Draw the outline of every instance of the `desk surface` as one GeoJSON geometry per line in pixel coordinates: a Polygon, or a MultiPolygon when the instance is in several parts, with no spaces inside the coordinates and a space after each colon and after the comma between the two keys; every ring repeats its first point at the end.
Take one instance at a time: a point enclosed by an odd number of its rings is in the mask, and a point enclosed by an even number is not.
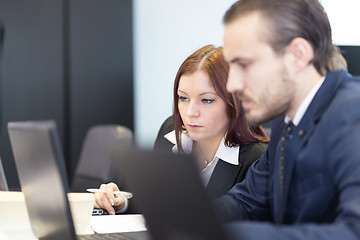
{"type": "Polygon", "coordinates": [[[37,239],[33,234],[31,230],[32,229],[0,229],[0,239],[3,240],[37,240],[37,239]]]}
{"type": "MultiPolygon", "coordinates": [[[[91,226],[94,231],[100,234],[103,233],[128,232],[146,231],[145,221],[142,215],[136,214],[124,214],[120,215],[110,215],[96,216],[92,216],[91,221],[91,226]]],[[[31,229],[29,225],[24,227],[8,228],[0,228],[0,240],[38,240],[33,234],[31,229]]],[[[146,236],[146,234],[143,235],[146,236]]]]}
{"type": "MultiPolygon", "coordinates": [[[[93,205],[93,197],[91,193],[73,193],[68,194],[71,210],[73,217],[75,228],[77,234],[90,234],[95,232],[100,233],[125,232],[129,232],[146,231],[146,227],[145,221],[142,215],[136,214],[109,215],[99,216],[91,216],[93,205]]],[[[22,192],[7,192],[0,191],[0,209],[2,214],[0,216],[0,240],[36,240],[35,236],[33,235],[24,199],[22,192]]]]}

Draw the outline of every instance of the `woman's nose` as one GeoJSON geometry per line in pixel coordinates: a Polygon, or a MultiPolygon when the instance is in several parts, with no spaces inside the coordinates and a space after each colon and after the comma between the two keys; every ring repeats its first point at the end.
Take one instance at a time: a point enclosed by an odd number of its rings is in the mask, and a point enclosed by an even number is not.
{"type": "Polygon", "coordinates": [[[187,111],[186,113],[188,117],[198,117],[200,114],[199,104],[193,101],[191,101],[188,106],[187,111]]]}

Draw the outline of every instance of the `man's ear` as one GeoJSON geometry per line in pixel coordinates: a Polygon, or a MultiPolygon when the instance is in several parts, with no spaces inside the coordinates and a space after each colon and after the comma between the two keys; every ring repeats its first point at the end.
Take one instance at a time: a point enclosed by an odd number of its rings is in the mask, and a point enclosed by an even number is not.
{"type": "Polygon", "coordinates": [[[290,43],[287,48],[288,53],[292,54],[292,58],[293,62],[292,61],[293,66],[296,70],[300,71],[309,65],[310,61],[312,60],[314,55],[312,46],[311,45],[308,41],[303,38],[298,37],[293,39],[290,43]]]}

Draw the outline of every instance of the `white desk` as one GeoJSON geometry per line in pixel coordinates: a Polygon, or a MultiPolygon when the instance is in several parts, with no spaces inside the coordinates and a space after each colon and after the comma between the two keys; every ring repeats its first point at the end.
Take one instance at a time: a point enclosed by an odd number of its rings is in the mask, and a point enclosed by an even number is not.
{"type": "MultiPolygon", "coordinates": [[[[114,215],[92,216],[91,221],[91,226],[94,231],[98,233],[128,232],[139,231],[146,231],[145,221],[142,215],[136,214],[124,214],[122,215],[114,215]]],[[[0,240],[38,240],[33,234],[29,225],[28,227],[8,228],[7,229],[1,228],[0,231],[0,240]]]]}
{"type": "Polygon", "coordinates": [[[37,240],[37,239],[33,234],[31,230],[32,229],[1,229],[0,232],[0,239],[3,240],[37,240]]]}
{"type": "MultiPolygon", "coordinates": [[[[142,231],[146,231],[145,221],[142,215],[136,214],[113,215],[91,216],[94,203],[93,195],[90,193],[70,193],[68,196],[76,232],[78,234],[91,234],[95,232],[100,233],[125,232],[142,231]]],[[[36,240],[36,239],[32,232],[30,222],[22,192],[6,192],[0,191],[0,240],[36,240]]]]}

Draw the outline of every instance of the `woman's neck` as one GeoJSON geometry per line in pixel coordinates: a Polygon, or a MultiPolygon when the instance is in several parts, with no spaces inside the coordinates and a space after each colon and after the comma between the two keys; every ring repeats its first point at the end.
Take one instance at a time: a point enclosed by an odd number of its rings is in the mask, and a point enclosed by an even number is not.
{"type": "Polygon", "coordinates": [[[206,141],[194,141],[193,150],[194,152],[197,157],[198,163],[201,170],[203,169],[213,160],[219,146],[221,142],[223,137],[206,141]]]}

